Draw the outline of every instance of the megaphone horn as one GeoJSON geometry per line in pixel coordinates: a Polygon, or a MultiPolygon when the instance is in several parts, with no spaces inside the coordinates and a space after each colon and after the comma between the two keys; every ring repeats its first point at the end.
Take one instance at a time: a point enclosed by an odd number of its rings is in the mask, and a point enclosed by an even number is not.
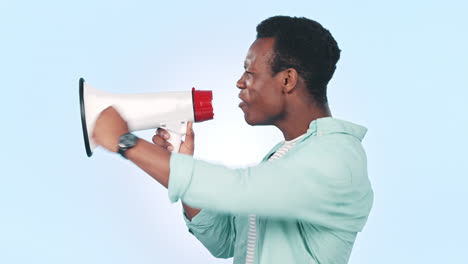
{"type": "Polygon", "coordinates": [[[95,123],[100,113],[109,106],[113,106],[127,122],[130,131],[136,131],[155,128],[164,128],[171,134],[169,141],[174,147],[173,151],[177,152],[180,145],[182,136],[186,134],[186,123],[189,121],[196,122],[200,122],[213,119],[214,116],[212,104],[212,91],[203,91],[192,89],[192,91],[180,92],[147,93],[133,94],[118,94],[110,93],[98,90],[87,84],[83,78],[79,78],[79,89],[81,120],[86,153],[88,157],[91,157],[96,146],[92,138],[92,135],[95,123]]]}

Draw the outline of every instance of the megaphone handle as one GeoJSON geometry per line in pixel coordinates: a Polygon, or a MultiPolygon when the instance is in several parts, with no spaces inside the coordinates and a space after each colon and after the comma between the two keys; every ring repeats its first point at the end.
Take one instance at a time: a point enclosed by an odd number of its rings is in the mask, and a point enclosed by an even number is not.
{"type": "Polygon", "coordinates": [[[168,131],[170,135],[170,137],[168,140],[168,142],[172,144],[173,148],[172,152],[178,153],[181,143],[182,137],[183,135],[172,131],[168,131]]]}

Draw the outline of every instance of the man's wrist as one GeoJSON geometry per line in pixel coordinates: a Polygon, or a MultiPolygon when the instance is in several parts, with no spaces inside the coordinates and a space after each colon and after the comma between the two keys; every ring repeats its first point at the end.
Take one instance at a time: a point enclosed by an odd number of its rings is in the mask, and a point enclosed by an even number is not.
{"type": "Polygon", "coordinates": [[[123,157],[126,159],[127,159],[127,154],[126,156],[127,151],[135,146],[138,140],[138,137],[130,133],[125,133],[119,137],[119,142],[117,146],[118,148],[117,152],[123,157]]]}

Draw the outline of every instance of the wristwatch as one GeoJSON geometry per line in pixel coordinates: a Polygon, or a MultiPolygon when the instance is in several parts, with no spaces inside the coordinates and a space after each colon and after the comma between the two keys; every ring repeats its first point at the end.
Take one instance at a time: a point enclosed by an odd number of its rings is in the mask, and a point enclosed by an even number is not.
{"type": "Polygon", "coordinates": [[[130,133],[123,134],[125,135],[120,136],[119,140],[118,149],[118,153],[122,155],[126,160],[128,158],[125,156],[125,152],[129,149],[135,146],[138,138],[134,135],[130,133]]]}

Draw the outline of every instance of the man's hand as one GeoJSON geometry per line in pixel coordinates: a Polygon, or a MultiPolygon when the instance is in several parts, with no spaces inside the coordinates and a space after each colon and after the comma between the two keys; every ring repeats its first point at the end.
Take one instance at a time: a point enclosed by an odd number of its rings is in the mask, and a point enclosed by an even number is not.
{"type": "MultiPolygon", "coordinates": [[[[194,150],[194,140],[193,123],[188,121],[187,126],[187,131],[185,141],[180,144],[179,153],[193,156],[194,150]]],[[[171,152],[173,149],[172,145],[166,141],[169,139],[170,135],[167,130],[163,129],[158,129],[152,139],[153,143],[171,152]]],[[[193,217],[195,217],[202,209],[193,208],[182,202],[186,217],[191,221],[193,217]]]]}
{"type": "MultiPolygon", "coordinates": [[[[185,137],[185,141],[182,141],[178,152],[182,154],[192,155],[193,157],[194,149],[194,141],[193,122],[188,122],[187,125],[187,132],[185,137]]],[[[161,147],[170,151],[174,150],[173,149],[173,147],[167,140],[169,139],[170,135],[167,130],[159,128],[156,132],[152,139],[153,143],[160,146],[161,147]]]]}
{"type": "Polygon", "coordinates": [[[97,145],[99,145],[105,148],[110,151],[114,152],[118,152],[118,145],[120,136],[129,132],[128,126],[126,122],[115,109],[115,108],[111,106],[103,110],[96,121],[93,133],[93,139],[97,145]]]}

